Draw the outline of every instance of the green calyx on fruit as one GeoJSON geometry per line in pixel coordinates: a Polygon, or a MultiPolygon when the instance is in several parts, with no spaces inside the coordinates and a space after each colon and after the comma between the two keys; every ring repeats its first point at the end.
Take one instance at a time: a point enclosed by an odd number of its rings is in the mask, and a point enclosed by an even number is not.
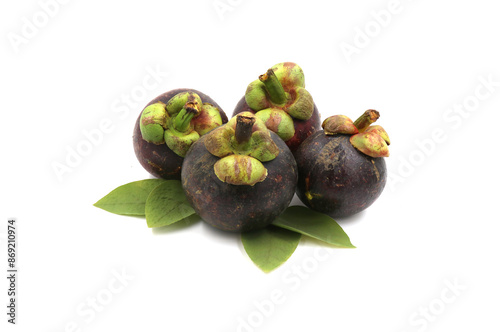
{"type": "Polygon", "coordinates": [[[314,109],[314,103],[312,97],[306,89],[304,88],[305,84],[303,71],[297,64],[289,62],[284,62],[276,65],[271,68],[264,74],[259,76],[259,79],[254,81],[248,85],[245,95],[245,100],[249,107],[256,112],[257,117],[261,118],[265,122],[269,121],[271,112],[273,116],[271,122],[277,130],[271,129],[275,132],[285,141],[291,138],[294,134],[293,119],[302,120],[307,120],[312,116],[314,109]]]}
{"type": "Polygon", "coordinates": [[[186,91],[179,93],[171,98],[167,103],[165,107],[167,112],[172,116],[178,113],[185,107],[186,103],[190,102],[195,104],[202,105],[202,101],[198,94],[191,92],[186,91]]]}
{"type": "Polygon", "coordinates": [[[322,126],[324,130],[325,134],[329,135],[340,134],[349,134],[351,135],[356,134],[359,132],[357,127],[354,124],[351,119],[346,116],[342,115],[335,115],[330,117],[329,117],[323,121],[322,126]]]}
{"type": "Polygon", "coordinates": [[[202,104],[200,113],[195,117],[191,121],[193,128],[200,136],[205,134],[215,128],[223,124],[223,122],[218,108],[213,105],[206,102],[202,104]]]}
{"type": "Polygon", "coordinates": [[[164,132],[169,116],[165,111],[165,103],[159,102],[154,104],[147,106],[143,111],[141,115],[140,122],[140,129],[143,139],[149,142],[156,144],[160,144],[164,143],[164,132]]]}
{"type": "Polygon", "coordinates": [[[216,175],[220,180],[229,184],[238,185],[253,185],[264,180],[267,176],[267,169],[263,166],[261,162],[254,158],[248,156],[234,155],[230,155],[217,161],[214,166],[214,171],[216,175]]]}
{"type": "Polygon", "coordinates": [[[280,138],[286,141],[290,139],[294,136],[295,132],[293,120],[286,112],[278,108],[268,108],[258,112],[256,115],[259,119],[263,121],[268,129],[278,134],[280,138]]]}
{"type": "Polygon", "coordinates": [[[157,102],[146,107],[141,114],[140,123],[140,127],[142,138],[148,142],[156,144],[165,144],[179,156],[184,157],[189,148],[200,136],[217,127],[222,125],[222,120],[219,110],[211,104],[202,102],[201,98],[196,93],[190,92],[182,92],[171,98],[167,103],[157,102]]]}
{"type": "Polygon", "coordinates": [[[375,110],[369,109],[362,114],[353,124],[358,128],[359,133],[351,136],[350,141],[354,147],[363,153],[374,158],[381,157],[389,157],[389,151],[388,146],[390,142],[387,132],[380,126],[376,125],[372,125],[380,116],[379,112],[375,110]]]}
{"type": "Polygon", "coordinates": [[[165,141],[168,147],[181,157],[185,156],[190,146],[199,139],[200,135],[196,132],[191,124],[192,118],[200,113],[200,105],[196,102],[187,102],[178,114],[173,118],[169,127],[165,132],[165,141]]]}
{"type": "Polygon", "coordinates": [[[381,136],[376,133],[368,131],[354,135],[350,139],[350,141],[353,146],[360,151],[365,154],[375,158],[378,157],[388,157],[389,153],[388,146],[386,142],[381,136]]]}
{"type": "Polygon", "coordinates": [[[349,118],[343,115],[338,115],[332,116],[324,120],[322,126],[326,135],[344,134],[351,135],[350,140],[351,144],[359,151],[371,157],[388,157],[389,155],[388,145],[390,145],[390,140],[386,131],[380,125],[372,125],[380,116],[379,112],[375,110],[370,109],[366,111],[354,122],[349,118]]]}
{"type": "Polygon", "coordinates": [[[269,131],[261,120],[256,116],[249,112],[243,112],[234,117],[226,124],[216,129],[209,133],[205,141],[205,146],[212,155],[222,158],[214,164],[214,170],[217,177],[223,182],[235,185],[248,185],[252,186],[259,182],[264,181],[267,175],[267,168],[261,163],[275,159],[280,151],[272,139],[269,131]]]}

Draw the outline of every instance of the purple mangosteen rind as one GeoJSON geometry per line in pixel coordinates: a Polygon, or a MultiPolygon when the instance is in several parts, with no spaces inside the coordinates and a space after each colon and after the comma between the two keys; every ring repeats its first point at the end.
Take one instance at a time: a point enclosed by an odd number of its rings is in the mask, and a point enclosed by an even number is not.
{"type": "MultiPolygon", "coordinates": [[[[149,102],[140,113],[136,121],[133,132],[133,145],[136,156],[141,165],[152,175],[156,177],[168,180],[180,180],[182,163],[184,158],[176,153],[164,142],[159,143],[149,142],[144,139],[141,130],[141,116],[144,110],[149,106],[162,103],[166,105],[178,94],[186,92],[191,92],[198,95],[203,104],[202,107],[217,109],[223,124],[228,122],[227,116],[219,105],[211,98],[205,94],[195,89],[182,88],[169,91],[158,96],[149,102]]],[[[203,127],[206,122],[205,116],[207,112],[201,112],[198,116],[191,121],[191,126],[196,128],[199,132],[208,131],[203,127]]],[[[183,150],[187,150],[185,146],[183,150]]]]}
{"type": "Polygon", "coordinates": [[[299,179],[297,187],[297,194],[300,200],[311,209],[324,213],[334,218],[348,217],[369,207],[381,195],[387,180],[387,172],[384,158],[373,158],[357,150],[350,142],[350,135],[342,134],[326,135],[322,130],[312,135],[300,146],[295,155],[299,173],[299,179]]]}
{"type": "Polygon", "coordinates": [[[296,152],[295,156],[299,171],[299,179],[297,187],[297,195],[304,204],[312,209],[329,215],[334,218],[345,217],[355,214],[369,207],[381,195],[387,180],[387,172],[384,157],[389,155],[388,146],[391,142],[386,132],[381,126],[372,125],[380,116],[378,111],[370,109],[364,112],[354,123],[348,116],[338,115],[328,117],[322,124],[323,130],[317,132],[306,139],[296,152]]]}
{"type": "MultiPolygon", "coordinates": [[[[235,154],[224,144],[215,149],[210,140],[218,141],[218,135],[213,135],[215,131],[201,137],[191,148],[185,157],[181,173],[181,180],[183,189],[189,202],[199,216],[207,223],[214,227],[225,231],[236,232],[245,232],[265,227],[274,221],[288,206],[294,195],[298,178],[297,166],[293,155],[283,140],[263,126],[266,133],[269,137],[270,142],[262,141],[273,147],[264,153],[258,151],[254,155],[251,149],[238,151],[246,154],[235,154]],[[257,166],[257,178],[247,184],[233,184],[232,176],[224,177],[217,173],[217,164],[225,160],[232,165],[229,169],[241,169],[241,165],[235,165],[241,158],[246,161],[251,160],[257,161],[264,167],[257,166]],[[266,170],[264,176],[260,177],[262,169],[266,170]],[[258,156],[263,156],[264,161],[257,160],[258,156]]],[[[227,125],[219,127],[218,131],[228,130],[229,134],[232,129],[223,128],[232,124],[230,120],[227,125]]],[[[232,145],[246,143],[232,141],[232,145]]],[[[259,130],[253,132],[260,135],[259,130]]],[[[236,176],[241,172],[237,171],[236,176]]]]}

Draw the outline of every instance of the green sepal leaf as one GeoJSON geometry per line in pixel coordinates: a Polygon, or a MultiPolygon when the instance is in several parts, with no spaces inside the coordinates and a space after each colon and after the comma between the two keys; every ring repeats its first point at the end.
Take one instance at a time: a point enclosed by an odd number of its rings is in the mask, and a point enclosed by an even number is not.
{"type": "Polygon", "coordinates": [[[116,188],[93,205],[109,212],[121,215],[144,216],[145,212],[146,201],[152,190],[165,181],[162,179],[147,179],[145,180],[137,181],[126,184],[116,188]]]}
{"type": "Polygon", "coordinates": [[[344,248],[355,248],[350,241],[348,236],[337,222],[327,215],[315,211],[303,206],[293,206],[286,209],[272,224],[322,241],[334,246],[344,248]]]}
{"type": "Polygon", "coordinates": [[[173,232],[182,230],[189,227],[194,224],[202,221],[200,217],[196,214],[193,214],[172,224],[164,226],[165,227],[158,227],[152,228],[153,234],[160,234],[173,232]]]}
{"type": "Polygon", "coordinates": [[[145,212],[147,224],[150,228],[169,225],[181,220],[195,213],[194,209],[190,205],[182,189],[181,181],[176,180],[168,180],[155,188],[148,197],[146,203],[145,212]]]}
{"type": "Polygon", "coordinates": [[[242,233],[241,238],[245,250],[250,258],[259,268],[265,272],[270,272],[288,260],[295,250],[301,238],[301,234],[281,228],[270,225],[268,227],[258,230],[242,233]]]}

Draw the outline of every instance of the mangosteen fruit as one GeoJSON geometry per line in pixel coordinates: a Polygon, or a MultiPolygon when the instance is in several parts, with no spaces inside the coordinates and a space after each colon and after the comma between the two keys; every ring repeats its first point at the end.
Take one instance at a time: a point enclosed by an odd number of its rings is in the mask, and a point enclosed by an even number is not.
{"type": "Polygon", "coordinates": [[[207,223],[222,230],[234,232],[243,232],[262,228],[268,225],[287,208],[294,194],[298,176],[296,163],[293,155],[283,140],[279,136],[267,129],[264,123],[256,116],[248,111],[234,117],[226,124],[215,129],[195,142],[185,156],[181,174],[182,186],[188,200],[198,215],[207,223]]]}
{"type": "Polygon", "coordinates": [[[136,156],[142,166],[155,177],[171,180],[175,179],[180,180],[181,168],[184,157],[190,146],[203,135],[213,129],[227,122],[227,116],[216,102],[205,94],[193,89],[175,89],[158,96],[147,104],[141,112],[135,124],[133,135],[133,145],[136,156]]]}
{"type": "Polygon", "coordinates": [[[379,118],[380,114],[374,110],[368,110],[354,122],[344,115],[338,115],[327,118],[322,124],[323,130],[317,132],[305,140],[295,153],[299,174],[297,189],[297,195],[304,204],[312,209],[329,215],[334,218],[350,216],[367,208],[379,197],[383,190],[387,179],[387,172],[384,157],[389,156],[388,146],[390,141],[386,131],[379,125],[370,125],[379,118]]]}
{"type": "Polygon", "coordinates": [[[320,115],[311,95],[305,88],[305,82],[303,70],[296,64],[291,62],[284,62],[274,66],[256,80],[248,85],[245,95],[238,103],[233,112],[233,116],[242,112],[252,112],[266,124],[267,128],[274,132],[285,141],[291,151],[295,152],[300,144],[309,136],[320,129],[320,115]]]}

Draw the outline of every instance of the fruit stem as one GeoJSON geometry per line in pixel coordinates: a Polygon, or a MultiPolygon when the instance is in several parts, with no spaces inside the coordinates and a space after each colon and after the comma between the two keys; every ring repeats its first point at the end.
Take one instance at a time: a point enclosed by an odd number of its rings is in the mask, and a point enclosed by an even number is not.
{"type": "Polygon", "coordinates": [[[269,95],[272,102],[276,104],[285,104],[287,100],[287,97],[283,87],[273,70],[269,69],[265,74],[259,76],[259,80],[264,84],[265,88],[269,95]]]}
{"type": "Polygon", "coordinates": [[[366,111],[354,122],[354,124],[357,128],[359,132],[363,132],[365,130],[380,117],[380,115],[378,111],[371,109],[370,109],[366,111]]]}
{"type": "Polygon", "coordinates": [[[181,110],[176,116],[173,122],[174,129],[180,132],[186,132],[190,125],[192,118],[200,113],[200,107],[197,102],[187,102],[181,110]]]}
{"type": "Polygon", "coordinates": [[[237,119],[235,131],[235,139],[240,149],[245,150],[250,141],[253,126],[256,120],[255,117],[250,117],[242,115],[237,115],[237,119]]]}

